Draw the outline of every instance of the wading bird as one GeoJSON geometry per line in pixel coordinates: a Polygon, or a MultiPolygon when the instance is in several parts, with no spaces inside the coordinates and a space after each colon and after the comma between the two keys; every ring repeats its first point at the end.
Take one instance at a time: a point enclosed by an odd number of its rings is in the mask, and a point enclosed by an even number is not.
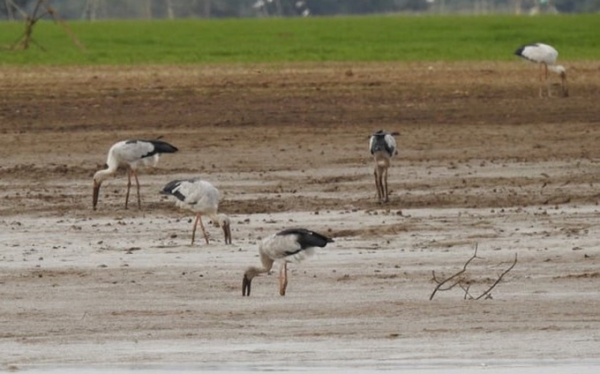
{"type": "Polygon", "coordinates": [[[516,50],[514,54],[525,59],[538,64],[539,68],[539,80],[541,85],[539,91],[540,97],[543,97],[543,86],[545,82],[548,95],[550,98],[551,94],[550,84],[548,82],[548,70],[551,70],[559,75],[561,79],[560,90],[561,88],[561,95],[564,97],[568,96],[566,71],[564,67],[560,65],[555,65],[558,55],[558,53],[556,49],[549,45],[541,43],[536,43],[522,46],[516,50]]]}
{"type": "Polygon", "coordinates": [[[116,143],[111,147],[108,153],[107,164],[107,169],[96,172],[93,178],[94,183],[93,194],[93,209],[96,210],[100,189],[102,182],[110,176],[114,175],[119,167],[125,167],[127,170],[128,180],[125,204],[125,209],[127,209],[131,184],[131,176],[133,175],[136,181],[137,189],[138,206],[141,210],[140,186],[137,173],[137,169],[141,167],[155,167],[158,162],[160,153],[173,153],[179,150],[172,145],[163,141],[157,140],[124,140],[116,143]]]}
{"type": "Polygon", "coordinates": [[[287,262],[297,263],[302,261],[313,254],[316,247],[325,247],[328,243],[332,243],[333,239],[309,230],[299,228],[297,229],[286,229],[270,236],[261,241],[259,245],[259,251],[262,267],[249,267],[245,272],[243,278],[242,292],[243,296],[250,296],[251,286],[253,278],[259,275],[270,271],[275,261],[283,262],[280,272],[279,278],[280,288],[280,295],[284,297],[287,286],[287,262]]]}
{"type": "Polygon", "coordinates": [[[162,189],[161,194],[174,196],[177,200],[175,202],[178,207],[189,210],[196,213],[196,219],[193,226],[191,245],[194,245],[196,228],[199,222],[207,245],[209,240],[201,218],[202,215],[208,216],[216,227],[221,227],[224,233],[224,238],[225,244],[232,244],[230,225],[230,220],[226,214],[218,214],[218,208],[220,197],[219,190],[213,186],[210,182],[197,178],[182,180],[175,180],[170,182],[162,189]]]}
{"type": "Polygon", "coordinates": [[[388,170],[390,166],[391,160],[397,153],[397,148],[394,136],[400,135],[396,132],[390,133],[380,130],[377,132],[372,134],[370,138],[369,145],[371,155],[374,157],[374,170],[375,184],[377,189],[378,197],[380,203],[385,203],[389,201],[388,182],[388,170]]]}

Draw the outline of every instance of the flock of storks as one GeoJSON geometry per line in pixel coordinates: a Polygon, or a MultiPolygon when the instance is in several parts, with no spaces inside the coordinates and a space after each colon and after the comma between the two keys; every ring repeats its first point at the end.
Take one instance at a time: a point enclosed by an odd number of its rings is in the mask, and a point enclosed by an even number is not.
{"type": "MultiPolygon", "coordinates": [[[[302,228],[291,228],[276,233],[262,240],[259,244],[259,254],[262,266],[248,268],[243,275],[242,296],[250,296],[252,279],[258,275],[270,272],[275,262],[281,262],[279,279],[281,296],[285,295],[287,284],[287,262],[298,263],[314,253],[316,247],[324,247],[334,239],[313,231],[302,228]]],[[[178,148],[157,138],[156,140],[126,140],[115,143],[108,152],[107,168],[96,172],[93,178],[94,183],[93,194],[93,209],[96,210],[102,182],[114,174],[120,166],[126,168],[128,179],[125,208],[128,206],[132,175],[136,181],[138,207],[141,208],[140,188],[137,171],[140,167],[155,167],[161,154],[178,152],[178,148]]],[[[174,180],[166,184],[159,193],[176,197],[175,203],[178,207],[192,211],[197,215],[193,225],[191,244],[194,244],[196,229],[199,223],[207,245],[209,241],[202,219],[202,215],[209,217],[215,226],[223,228],[225,244],[232,244],[230,220],[227,215],[218,213],[220,194],[218,189],[209,182],[200,178],[174,180]]],[[[396,132],[387,132],[380,130],[371,135],[369,141],[369,149],[374,161],[374,175],[379,203],[383,204],[389,202],[388,173],[392,158],[397,154],[397,146],[394,136],[400,135],[396,132]]],[[[515,54],[528,60],[538,63],[540,67],[540,82],[547,82],[549,69],[560,74],[563,97],[567,95],[565,67],[555,65],[558,52],[551,46],[539,43],[519,47],[515,54]]],[[[548,85],[548,96],[552,95],[548,85]]],[[[544,94],[540,86],[540,97],[544,94]]]]}
{"type": "MultiPolygon", "coordinates": [[[[280,279],[280,295],[285,295],[287,284],[287,263],[292,262],[297,263],[313,254],[316,247],[324,247],[334,239],[313,231],[302,228],[291,228],[276,233],[262,240],[259,244],[259,251],[262,267],[249,267],[244,274],[243,279],[242,296],[250,296],[252,278],[270,271],[276,261],[281,262],[280,279]]],[[[144,167],[155,167],[161,154],[178,152],[178,148],[162,140],[126,140],[115,143],[109,150],[106,164],[107,168],[96,172],[93,178],[93,210],[97,209],[102,182],[116,173],[120,166],[127,170],[128,181],[124,208],[128,207],[132,175],[136,183],[138,208],[141,208],[141,200],[138,170],[144,167]]],[[[230,221],[228,216],[218,212],[220,192],[213,184],[200,178],[192,178],[171,181],[164,186],[160,193],[175,197],[175,204],[179,207],[193,212],[197,215],[193,225],[191,244],[194,245],[196,228],[200,225],[207,245],[209,241],[202,219],[203,215],[209,217],[215,226],[223,228],[225,244],[232,244],[230,221]]],[[[390,201],[387,183],[387,172],[392,157],[397,153],[395,137],[396,133],[390,133],[380,130],[370,136],[369,147],[375,162],[375,178],[379,200],[383,203],[390,201]]]]}

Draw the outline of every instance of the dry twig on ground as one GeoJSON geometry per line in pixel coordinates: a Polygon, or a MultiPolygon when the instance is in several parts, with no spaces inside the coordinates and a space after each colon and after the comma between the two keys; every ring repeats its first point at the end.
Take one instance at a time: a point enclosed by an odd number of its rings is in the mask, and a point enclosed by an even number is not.
{"type": "Polygon", "coordinates": [[[458,285],[465,292],[464,299],[468,299],[479,300],[483,298],[491,298],[491,292],[502,280],[504,276],[514,268],[517,262],[517,253],[515,256],[513,263],[505,271],[500,274],[496,280],[490,287],[477,297],[474,296],[469,293],[470,285],[462,276],[467,270],[467,268],[472,261],[477,258],[477,251],[478,247],[475,243],[473,254],[465,263],[460,271],[444,279],[438,279],[438,278],[433,270],[432,273],[433,281],[437,283],[437,284],[428,300],[432,300],[438,291],[448,291],[458,285]]]}

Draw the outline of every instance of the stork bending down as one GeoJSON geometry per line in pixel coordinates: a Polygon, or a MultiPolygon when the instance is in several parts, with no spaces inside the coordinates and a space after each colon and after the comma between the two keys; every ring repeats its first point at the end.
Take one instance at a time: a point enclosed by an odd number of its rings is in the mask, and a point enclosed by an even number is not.
{"type": "Polygon", "coordinates": [[[195,239],[195,234],[198,223],[200,224],[206,243],[209,244],[209,240],[201,218],[202,214],[210,217],[214,225],[223,229],[225,244],[231,244],[230,220],[226,214],[217,214],[220,197],[219,191],[210,182],[197,178],[184,180],[175,180],[170,182],[162,189],[161,194],[170,195],[177,198],[176,203],[178,207],[189,210],[196,213],[196,217],[193,228],[191,243],[193,246],[195,239]]]}
{"type": "Polygon", "coordinates": [[[314,254],[315,247],[325,247],[328,243],[332,243],[333,239],[309,230],[299,228],[297,229],[289,229],[281,231],[266,238],[259,245],[259,251],[262,267],[250,267],[245,271],[243,279],[242,292],[242,296],[250,296],[251,289],[251,285],[253,278],[259,275],[270,271],[275,261],[281,261],[283,262],[280,272],[279,280],[280,284],[280,295],[284,297],[288,283],[287,276],[287,263],[292,262],[297,263],[314,254]]]}
{"type": "Polygon", "coordinates": [[[560,65],[555,65],[558,55],[558,53],[556,49],[549,45],[541,43],[536,43],[522,46],[515,51],[515,55],[516,55],[539,65],[539,80],[541,85],[539,91],[540,97],[543,97],[543,87],[545,82],[548,96],[551,96],[550,84],[548,82],[548,70],[551,70],[559,75],[561,79],[561,95],[564,97],[568,96],[566,71],[564,67],[560,65]]]}
{"type": "Polygon", "coordinates": [[[389,133],[379,129],[379,131],[371,135],[369,145],[371,155],[374,157],[374,170],[375,184],[377,189],[378,197],[380,203],[385,203],[389,201],[388,181],[388,170],[391,164],[391,160],[397,153],[397,147],[394,135],[399,135],[399,133],[389,133]]]}
{"type": "Polygon", "coordinates": [[[131,184],[131,175],[135,178],[137,189],[138,207],[141,209],[140,187],[137,172],[138,167],[155,167],[158,162],[160,153],[173,153],[179,150],[172,145],[163,141],[157,140],[126,140],[115,143],[109,150],[107,160],[107,169],[96,172],[93,178],[94,182],[93,197],[93,209],[96,210],[100,189],[102,182],[110,176],[114,175],[119,167],[127,167],[128,180],[125,204],[125,209],[127,209],[131,184]]]}

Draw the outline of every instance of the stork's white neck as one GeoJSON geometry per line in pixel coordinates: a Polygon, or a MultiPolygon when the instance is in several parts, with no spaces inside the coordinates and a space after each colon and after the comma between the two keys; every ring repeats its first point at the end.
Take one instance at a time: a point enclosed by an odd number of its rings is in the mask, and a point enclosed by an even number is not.
{"type": "Polygon", "coordinates": [[[93,179],[98,183],[100,183],[109,177],[114,174],[117,168],[110,168],[109,166],[109,168],[96,172],[93,179]]]}
{"type": "Polygon", "coordinates": [[[207,213],[206,215],[212,222],[217,224],[220,227],[222,227],[224,222],[220,216],[219,214],[213,213],[207,213]]]}
{"type": "Polygon", "coordinates": [[[253,267],[255,266],[250,267],[246,270],[245,275],[248,279],[251,279],[258,275],[265,273],[267,273],[272,269],[274,262],[275,261],[262,252],[260,254],[261,259],[262,267],[253,267]]]}
{"type": "Polygon", "coordinates": [[[549,64],[548,69],[556,73],[560,74],[564,74],[566,73],[566,69],[561,65],[550,65],[549,64]]]}

